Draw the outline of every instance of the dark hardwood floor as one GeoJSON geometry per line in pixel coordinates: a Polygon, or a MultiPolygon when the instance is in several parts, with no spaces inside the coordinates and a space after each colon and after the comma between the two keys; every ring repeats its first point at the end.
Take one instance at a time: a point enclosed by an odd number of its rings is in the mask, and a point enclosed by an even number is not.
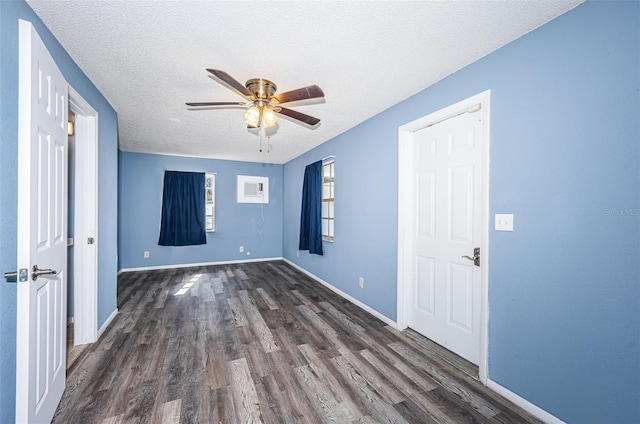
{"type": "Polygon", "coordinates": [[[473,375],[478,372],[473,366],[412,331],[399,332],[283,262],[278,261],[123,273],[118,278],[118,314],[97,343],[70,352],[67,387],[54,419],[54,423],[322,423],[526,423],[539,422],[524,411],[481,385],[473,375]]]}

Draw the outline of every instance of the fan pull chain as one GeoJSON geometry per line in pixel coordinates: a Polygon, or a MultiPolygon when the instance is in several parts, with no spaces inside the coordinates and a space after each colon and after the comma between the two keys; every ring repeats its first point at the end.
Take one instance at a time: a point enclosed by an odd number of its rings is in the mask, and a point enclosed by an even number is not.
{"type": "Polygon", "coordinates": [[[268,142],[267,153],[270,153],[270,136],[268,136],[268,142]]]}
{"type": "Polygon", "coordinates": [[[261,154],[262,150],[262,132],[263,131],[259,130],[260,140],[259,151],[261,154]]]}

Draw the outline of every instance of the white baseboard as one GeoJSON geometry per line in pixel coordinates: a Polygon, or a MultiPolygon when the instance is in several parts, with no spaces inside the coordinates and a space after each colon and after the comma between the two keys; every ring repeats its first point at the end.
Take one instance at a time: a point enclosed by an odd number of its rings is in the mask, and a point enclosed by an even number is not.
{"type": "Polygon", "coordinates": [[[170,269],[192,267],[219,265],[233,264],[244,263],[261,262],[281,260],[284,258],[280,257],[273,257],[271,258],[245,259],[240,260],[222,261],[213,262],[197,263],[181,264],[165,265],[145,267],[128,268],[124,268],[119,271],[118,274],[119,276],[121,273],[130,272],[152,270],[170,269]]]}
{"type": "Polygon", "coordinates": [[[499,394],[546,423],[553,424],[565,424],[563,421],[544,410],[513,392],[488,378],[486,386],[495,392],[499,394]]]}
{"type": "Polygon", "coordinates": [[[119,312],[117,308],[116,308],[107,319],[103,324],[98,331],[98,333],[96,341],[97,341],[108,327],[110,323],[111,323],[118,313],[119,312]]]}
{"type": "Polygon", "coordinates": [[[397,328],[397,323],[379,312],[346,293],[301,267],[286,258],[280,258],[285,262],[305,274],[317,281],[334,292],[357,306],[373,315],[393,328],[397,328]]]}

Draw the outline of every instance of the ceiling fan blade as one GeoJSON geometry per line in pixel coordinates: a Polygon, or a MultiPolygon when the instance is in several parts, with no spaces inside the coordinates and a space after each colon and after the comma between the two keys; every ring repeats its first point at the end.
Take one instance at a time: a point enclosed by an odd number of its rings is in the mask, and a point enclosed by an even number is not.
{"type": "Polygon", "coordinates": [[[207,71],[226,84],[230,88],[234,90],[244,97],[250,100],[254,100],[256,99],[255,95],[248,90],[245,86],[232,77],[227,73],[223,71],[215,69],[207,68],[207,71]]]}
{"type": "Polygon", "coordinates": [[[278,94],[270,98],[269,100],[274,103],[279,104],[309,99],[318,98],[324,97],[324,93],[320,87],[316,85],[310,85],[312,86],[305,87],[290,91],[278,94]]]}
{"type": "Polygon", "coordinates": [[[313,126],[319,123],[320,119],[316,118],[294,110],[280,107],[277,107],[273,109],[275,112],[289,117],[307,124],[313,126]]]}
{"type": "Polygon", "coordinates": [[[245,105],[248,103],[242,102],[189,102],[185,105],[197,107],[202,106],[218,106],[237,105],[245,105]]]}

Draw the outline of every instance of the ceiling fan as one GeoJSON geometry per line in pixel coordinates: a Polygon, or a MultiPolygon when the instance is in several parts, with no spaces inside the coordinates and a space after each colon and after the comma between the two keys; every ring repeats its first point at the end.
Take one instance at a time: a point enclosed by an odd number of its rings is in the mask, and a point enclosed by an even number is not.
{"type": "Polygon", "coordinates": [[[251,105],[244,116],[248,128],[266,128],[274,126],[278,121],[278,113],[311,126],[317,125],[320,121],[319,119],[291,109],[279,106],[286,103],[324,97],[324,93],[317,85],[313,85],[275,95],[277,88],[273,82],[260,78],[250,79],[243,85],[224,71],[210,68],[206,69],[228,87],[245,98],[248,102],[187,102],[186,106],[199,107],[222,106],[240,106],[251,105]]]}

